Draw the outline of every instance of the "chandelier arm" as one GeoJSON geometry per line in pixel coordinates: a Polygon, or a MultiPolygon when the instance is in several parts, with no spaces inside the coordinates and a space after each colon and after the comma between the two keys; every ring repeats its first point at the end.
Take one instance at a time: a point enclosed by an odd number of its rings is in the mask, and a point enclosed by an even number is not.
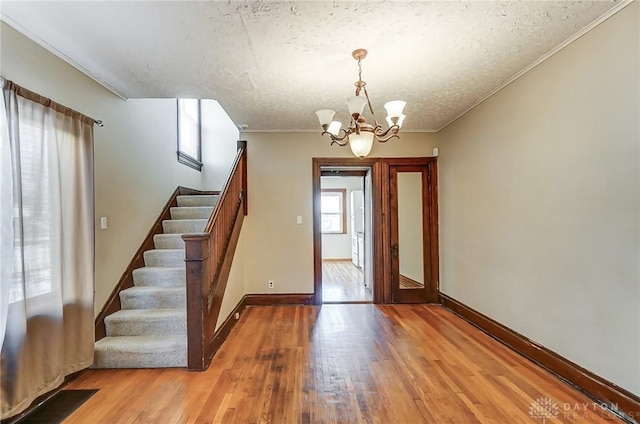
{"type": "Polygon", "coordinates": [[[336,144],[343,146],[347,145],[349,132],[348,132],[342,128],[338,134],[338,136],[341,132],[344,133],[341,137],[337,136],[327,131],[323,131],[322,135],[329,135],[330,139],[332,140],[331,145],[336,144]]]}
{"type": "Polygon", "coordinates": [[[389,127],[386,131],[382,131],[382,127],[378,124],[374,129],[374,134],[379,142],[385,142],[393,138],[399,138],[398,133],[400,127],[396,124],[389,127]]]}
{"type": "Polygon", "coordinates": [[[400,138],[398,134],[392,134],[382,138],[376,137],[377,141],[383,143],[384,143],[393,138],[397,138],[398,139],[400,138]]]}

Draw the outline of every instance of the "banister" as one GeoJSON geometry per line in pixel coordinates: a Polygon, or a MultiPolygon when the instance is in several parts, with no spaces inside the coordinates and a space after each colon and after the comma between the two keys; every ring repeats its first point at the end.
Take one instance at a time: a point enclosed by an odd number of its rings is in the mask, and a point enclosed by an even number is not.
{"type": "MultiPolygon", "coordinates": [[[[219,198],[221,200],[226,196],[231,186],[231,182],[239,167],[242,167],[241,171],[243,175],[246,175],[246,160],[242,160],[246,157],[246,141],[238,141],[238,150],[230,171],[229,175],[220,193],[219,198]]],[[[205,227],[205,232],[210,232],[211,227],[219,214],[219,206],[221,202],[219,201],[216,205],[205,227]]],[[[246,177],[243,177],[243,191],[246,191],[246,177]]],[[[247,215],[246,209],[243,214],[247,215]]]]}
{"type": "Polygon", "coordinates": [[[207,368],[215,352],[214,342],[214,334],[233,258],[243,219],[247,212],[246,196],[247,184],[246,142],[238,142],[238,150],[229,175],[220,193],[220,197],[202,233],[182,235],[185,244],[187,311],[187,327],[188,369],[201,371],[207,368]]]}
{"type": "Polygon", "coordinates": [[[231,231],[228,234],[224,241],[224,248],[222,253],[216,265],[214,274],[212,279],[212,283],[207,299],[207,305],[209,312],[211,309],[216,287],[222,273],[222,264],[226,256],[228,250],[231,243],[231,238],[233,234],[232,230],[235,225],[237,219],[238,213],[242,205],[244,199],[243,192],[240,192],[235,213],[230,226],[231,231]]]}

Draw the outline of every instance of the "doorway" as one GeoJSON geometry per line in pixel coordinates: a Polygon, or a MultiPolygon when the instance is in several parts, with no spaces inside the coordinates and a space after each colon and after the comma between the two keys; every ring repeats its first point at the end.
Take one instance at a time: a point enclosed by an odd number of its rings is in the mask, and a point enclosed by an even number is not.
{"type": "Polygon", "coordinates": [[[365,184],[369,187],[370,196],[364,195],[365,211],[369,218],[365,217],[364,278],[371,283],[372,300],[374,304],[403,303],[439,303],[438,219],[437,214],[437,159],[433,157],[416,158],[312,158],[314,267],[314,304],[321,304],[325,302],[347,302],[347,300],[326,300],[323,291],[323,266],[322,201],[322,175],[331,176],[332,170],[337,173],[360,172],[365,171],[365,184]],[[403,254],[417,249],[416,244],[405,244],[405,223],[415,226],[416,217],[422,224],[422,236],[417,238],[421,241],[422,273],[415,273],[416,266],[407,268],[403,265],[410,261],[415,261],[417,257],[403,254]],[[416,187],[420,190],[408,195],[422,200],[422,219],[418,207],[409,205],[409,215],[414,219],[406,222],[402,217],[398,222],[398,174],[400,174],[400,195],[402,199],[405,188],[416,187]]]}
{"type": "MultiPolygon", "coordinates": [[[[382,303],[381,291],[382,285],[376,283],[381,275],[382,253],[377,243],[379,240],[373,229],[378,228],[382,224],[380,211],[381,187],[379,183],[380,173],[379,159],[372,158],[313,158],[314,267],[314,304],[329,302],[382,303]],[[361,236],[352,231],[345,236],[348,243],[343,245],[344,250],[338,259],[343,259],[342,264],[333,264],[322,259],[332,259],[325,247],[329,234],[323,237],[322,224],[322,189],[328,189],[332,182],[323,185],[323,177],[333,177],[335,184],[340,183],[340,178],[355,177],[362,190],[362,211],[360,211],[359,194],[354,195],[354,205],[359,218],[353,218],[353,225],[351,214],[344,218],[347,222],[346,226],[352,225],[362,232],[361,236]],[[362,288],[362,296],[347,300],[332,287],[331,265],[349,265],[350,271],[354,272],[353,280],[362,288]],[[354,223],[356,219],[362,219],[362,225],[354,223]],[[328,279],[325,285],[324,270],[328,279]]],[[[346,209],[351,208],[351,196],[346,189],[345,198],[346,209]]],[[[338,267],[332,267],[335,272],[340,272],[338,267]]],[[[352,191],[358,191],[356,186],[352,191]]],[[[329,182],[331,178],[325,178],[329,182]]]]}
{"type": "Polygon", "coordinates": [[[371,272],[372,262],[371,252],[372,248],[371,213],[371,171],[370,167],[322,167],[320,180],[321,196],[322,278],[323,303],[369,303],[373,301],[373,281],[371,272]]]}

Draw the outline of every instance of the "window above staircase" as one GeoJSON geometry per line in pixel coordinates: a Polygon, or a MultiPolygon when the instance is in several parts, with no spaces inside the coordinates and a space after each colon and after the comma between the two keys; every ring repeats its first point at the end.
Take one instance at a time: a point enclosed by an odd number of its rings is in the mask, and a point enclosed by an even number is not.
{"type": "Polygon", "coordinates": [[[178,148],[177,150],[178,162],[184,164],[201,172],[202,167],[201,138],[201,103],[199,99],[177,99],[177,130],[178,148]]]}

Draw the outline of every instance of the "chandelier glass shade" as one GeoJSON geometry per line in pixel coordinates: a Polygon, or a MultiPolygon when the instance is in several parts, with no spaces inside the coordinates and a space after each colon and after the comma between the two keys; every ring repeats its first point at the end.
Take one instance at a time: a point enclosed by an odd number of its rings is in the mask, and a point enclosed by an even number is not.
{"type": "Polygon", "coordinates": [[[354,155],[361,158],[367,156],[371,151],[374,139],[380,142],[385,142],[392,138],[399,138],[398,133],[406,116],[402,113],[407,102],[399,100],[389,101],[384,106],[387,112],[386,122],[389,126],[386,130],[379,124],[375,116],[366,88],[366,83],[362,79],[362,70],[361,61],[367,56],[367,49],[358,49],[352,52],[352,56],[358,61],[359,73],[359,78],[355,85],[355,95],[347,98],[347,105],[351,119],[348,127],[343,128],[341,122],[333,120],[336,111],[326,109],[317,111],[316,113],[323,131],[321,135],[328,135],[332,140],[331,145],[336,144],[343,146],[349,144],[354,155]],[[367,106],[372,118],[373,124],[368,123],[363,115],[364,110],[367,106]]]}

